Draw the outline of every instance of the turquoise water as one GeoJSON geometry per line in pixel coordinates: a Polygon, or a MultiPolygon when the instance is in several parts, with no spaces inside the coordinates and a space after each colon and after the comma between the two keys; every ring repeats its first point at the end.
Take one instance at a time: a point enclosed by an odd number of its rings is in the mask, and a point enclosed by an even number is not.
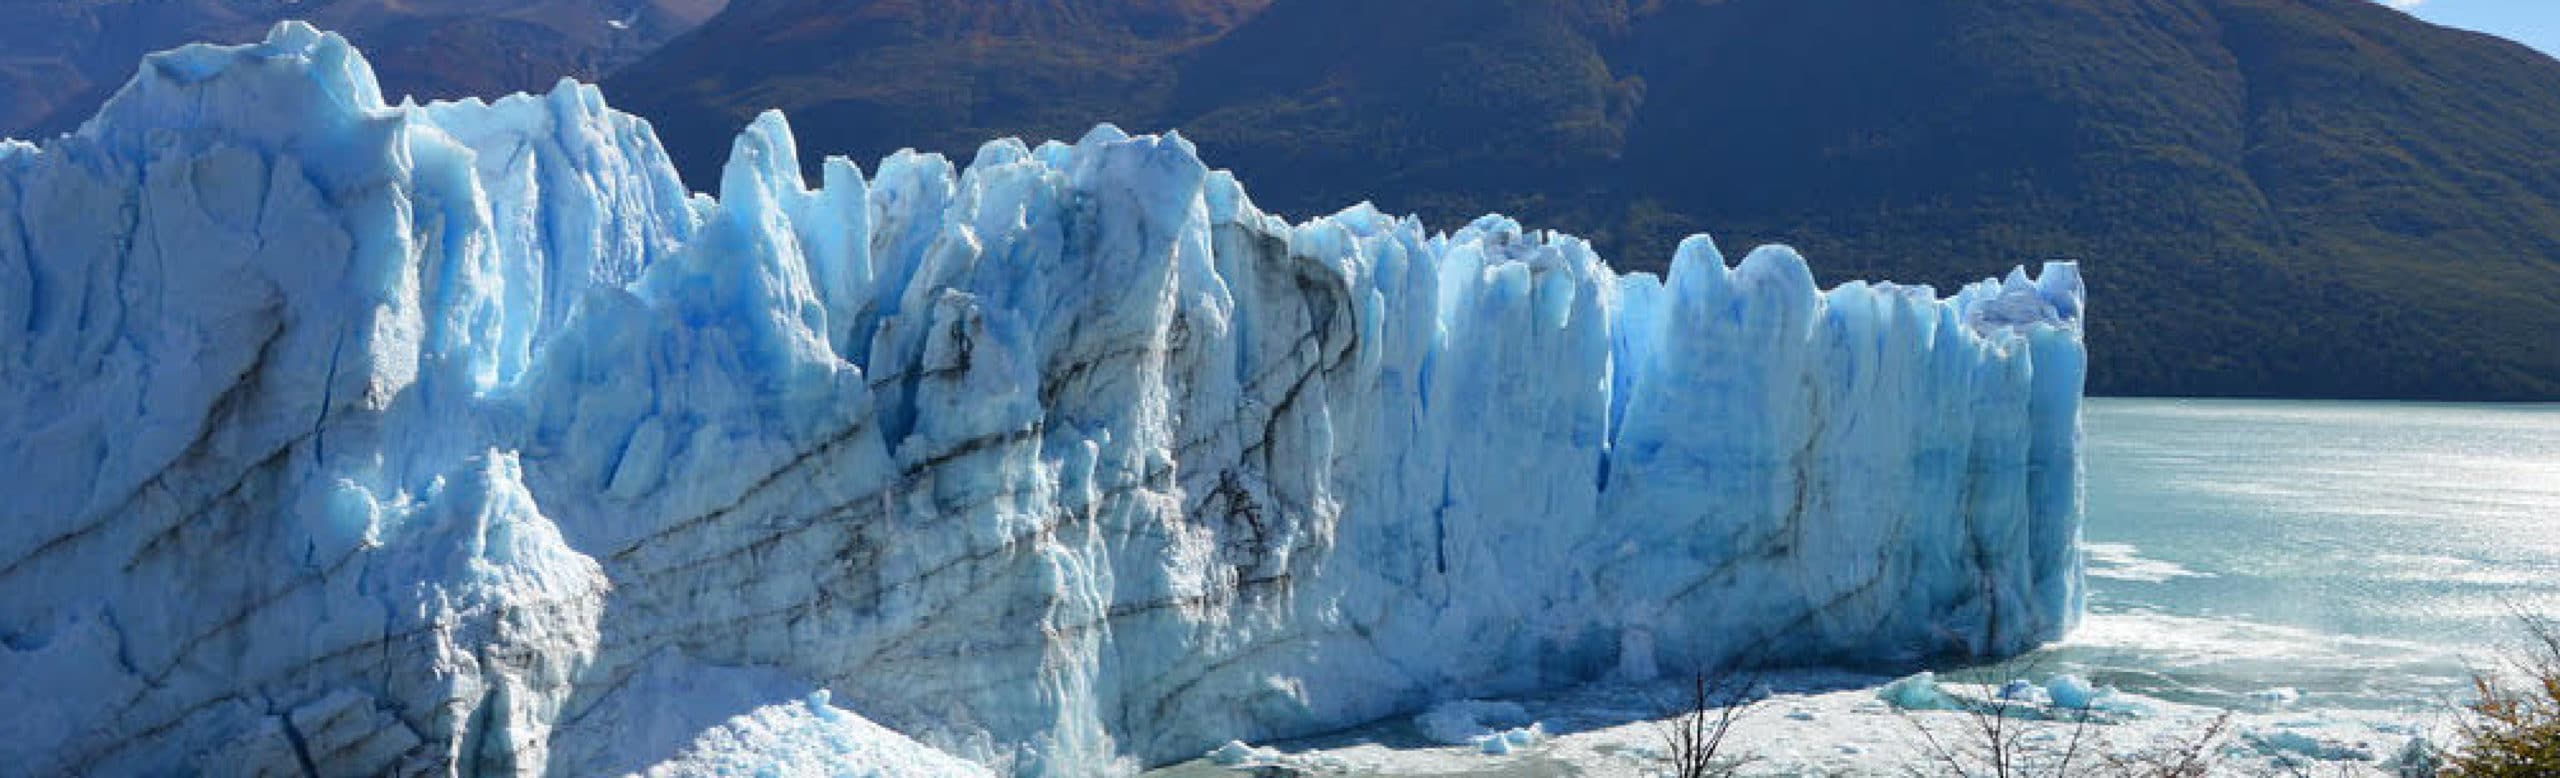
{"type": "Polygon", "coordinates": [[[2085,418],[2091,609],[2080,631],[2034,660],[2071,667],[2131,690],[2182,701],[2245,705],[2297,690],[2303,708],[2410,710],[2436,708],[2461,691],[2472,669],[2492,666],[2520,638],[2514,611],[2560,615],[2560,405],[2514,405],[2099,399],[2090,401],[2085,418]]]}

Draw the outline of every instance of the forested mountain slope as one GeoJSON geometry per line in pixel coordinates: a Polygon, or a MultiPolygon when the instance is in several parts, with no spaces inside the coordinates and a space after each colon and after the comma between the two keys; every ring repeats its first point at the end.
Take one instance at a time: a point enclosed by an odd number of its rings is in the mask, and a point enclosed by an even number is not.
{"type": "Polygon", "coordinates": [[[994,135],[1074,138],[1095,121],[1180,130],[1211,160],[1254,182],[1263,206],[1302,217],[1366,199],[1449,228],[1488,210],[1588,235],[1622,268],[1659,269],[1678,235],[1707,230],[1731,246],[1786,241],[1817,257],[1825,281],[1882,276],[1949,286],[2013,264],[2060,257],[2084,261],[2094,294],[2092,390],[2109,393],[2500,399],[2560,398],[2560,62],[2494,37],[2439,28],[2362,0],[1220,0],[1098,3],[763,0],[742,3],[607,80],[607,94],[655,121],[691,182],[704,188],[745,118],[764,107],[786,108],[811,150],[869,160],[906,145],[965,157],[994,135]]]}

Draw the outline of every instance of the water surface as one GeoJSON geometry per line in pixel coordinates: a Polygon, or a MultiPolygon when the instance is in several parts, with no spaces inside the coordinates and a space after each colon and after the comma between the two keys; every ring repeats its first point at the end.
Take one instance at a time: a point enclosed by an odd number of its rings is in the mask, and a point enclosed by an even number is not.
{"type": "Polygon", "coordinates": [[[2298,690],[2300,707],[2383,710],[2435,708],[2461,689],[2471,669],[2494,664],[2518,638],[2514,610],[2560,615],[2560,406],[2200,400],[2092,399],[2085,413],[2090,615],[2068,642],[2042,655],[2049,662],[2077,665],[2125,688],[2183,701],[2249,704],[2261,690],[2298,690]]]}

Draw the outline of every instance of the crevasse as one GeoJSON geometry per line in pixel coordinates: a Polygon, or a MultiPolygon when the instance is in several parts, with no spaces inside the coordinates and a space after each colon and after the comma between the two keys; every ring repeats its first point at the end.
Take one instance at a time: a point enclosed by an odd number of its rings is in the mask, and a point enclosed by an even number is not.
{"type": "Polygon", "coordinates": [[[1220,742],[1318,732],[1451,699],[1745,662],[1878,664],[2017,651],[2067,630],[2080,610],[2078,406],[2085,365],[2078,272],[2060,263],[1937,297],[1929,288],[1853,283],[1822,292],[1795,252],[1768,246],[1730,265],[1703,236],[1682,243],[1667,278],[1612,273],[1582,241],[1490,216],[1445,235],[1363,205],[1297,225],[1263,213],[1183,140],[1098,128],[1075,144],[990,142],[964,170],[933,154],[899,153],[865,174],[835,157],[811,189],[783,117],[766,113],[739,135],[716,197],[687,193],[646,125],[579,84],[487,102],[385,105],[365,61],[339,37],[287,22],[258,44],[160,53],[77,134],[0,146],[0,493],[0,762],[38,772],[556,773],[642,770],[729,721],[712,753],[748,742],[843,744],[875,720],[942,750],[1015,775],[1082,775],[1193,757],[1220,742]],[[775,734],[776,722],[850,722],[830,735],[775,734]]]}

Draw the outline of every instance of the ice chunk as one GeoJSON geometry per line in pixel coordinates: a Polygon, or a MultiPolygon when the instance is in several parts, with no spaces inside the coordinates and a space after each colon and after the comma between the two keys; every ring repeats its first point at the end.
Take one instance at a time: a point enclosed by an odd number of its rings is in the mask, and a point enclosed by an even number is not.
{"type": "Polygon", "coordinates": [[[1275,750],[1254,747],[1239,741],[1230,740],[1225,744],[1207,754],[1206,758],[1215,764],[1228,767],[1240,767],[1261,762],[1267,762],[1278,758],[1279,754],[1275,750]]]}
{"type": "Polygon", "coordinates": [[[1923,671],[1894,681],[1877,690],[1877,698],[1897,709],[1916,711],[1943,710],[1962,710],[1966,707],[1962,701],[1941,689],[1933,672],[1923,671]]]}
{"type": "Polygon", "coordinates": [[[696,737],[673,759],[648,767],[642,774],[653,776],[751,775],[766,776],[803,775],[852,776],[858,778],[994,778],[989,770],[917,742],[833,705],[823,689],[800,702],[771,705],[740,715],[696,737]]]}
{"type": "Polygon", "coordinates": [[[1533,746],[1545,740],[1547,736],[1542,723],[1533,723],[1527,726],[1511,728],[1474,737],[1474,742],[1480,751],[1487,755],[1507,755],[1519,750],[1533,746]]]}
{"type": "Polygon", "coordinates": [[[2428,778],[2442,774],[2444,758],[2442,754],[2429,739],[2423,736],[2415,736],[2408,739],[2400,750],[2384,765],[2394,774],[2406,778],[2428,778]]]}
{"type": "Polygon", "coordinates": [[[2115,695],[2114,687],[2094,687],[2087,680],[2075,675],[2058,674],[2049,678],[2044,687],[2048,698],[2054,707],[2073,710],[2091,710],[2102,701],[2115,695]]]}
{"type": "Polygon", "coordinates": [[[1452,745],[1478,744],[1491,732],[1498,736],[1501,732],[1534,723],[1525,708],[1514,701],[1455,700],[1436,704],[1414,719],[1414,724],[1424,737],[1436,742],[1452,745]]]}
{"type": "Polygon", "coordinates": [[[2276,757],[2280,763],[2300,764],[2302,760],[2327,761],[2373,761],[2376,755],[2368,744],[2318,737],[2289,728],[2278,726],[2241,732],[2241,740],[2262,755],[2276,757]]]}
{"type": "Polygon", "coordinates": [[[2271,687],[2250,692],[2248,696],[2252,701],[2263,707],[2270,709],[2279,709],[2292,707],[2301,700],[2301,691],[2291,687],[2271,687]]]}

